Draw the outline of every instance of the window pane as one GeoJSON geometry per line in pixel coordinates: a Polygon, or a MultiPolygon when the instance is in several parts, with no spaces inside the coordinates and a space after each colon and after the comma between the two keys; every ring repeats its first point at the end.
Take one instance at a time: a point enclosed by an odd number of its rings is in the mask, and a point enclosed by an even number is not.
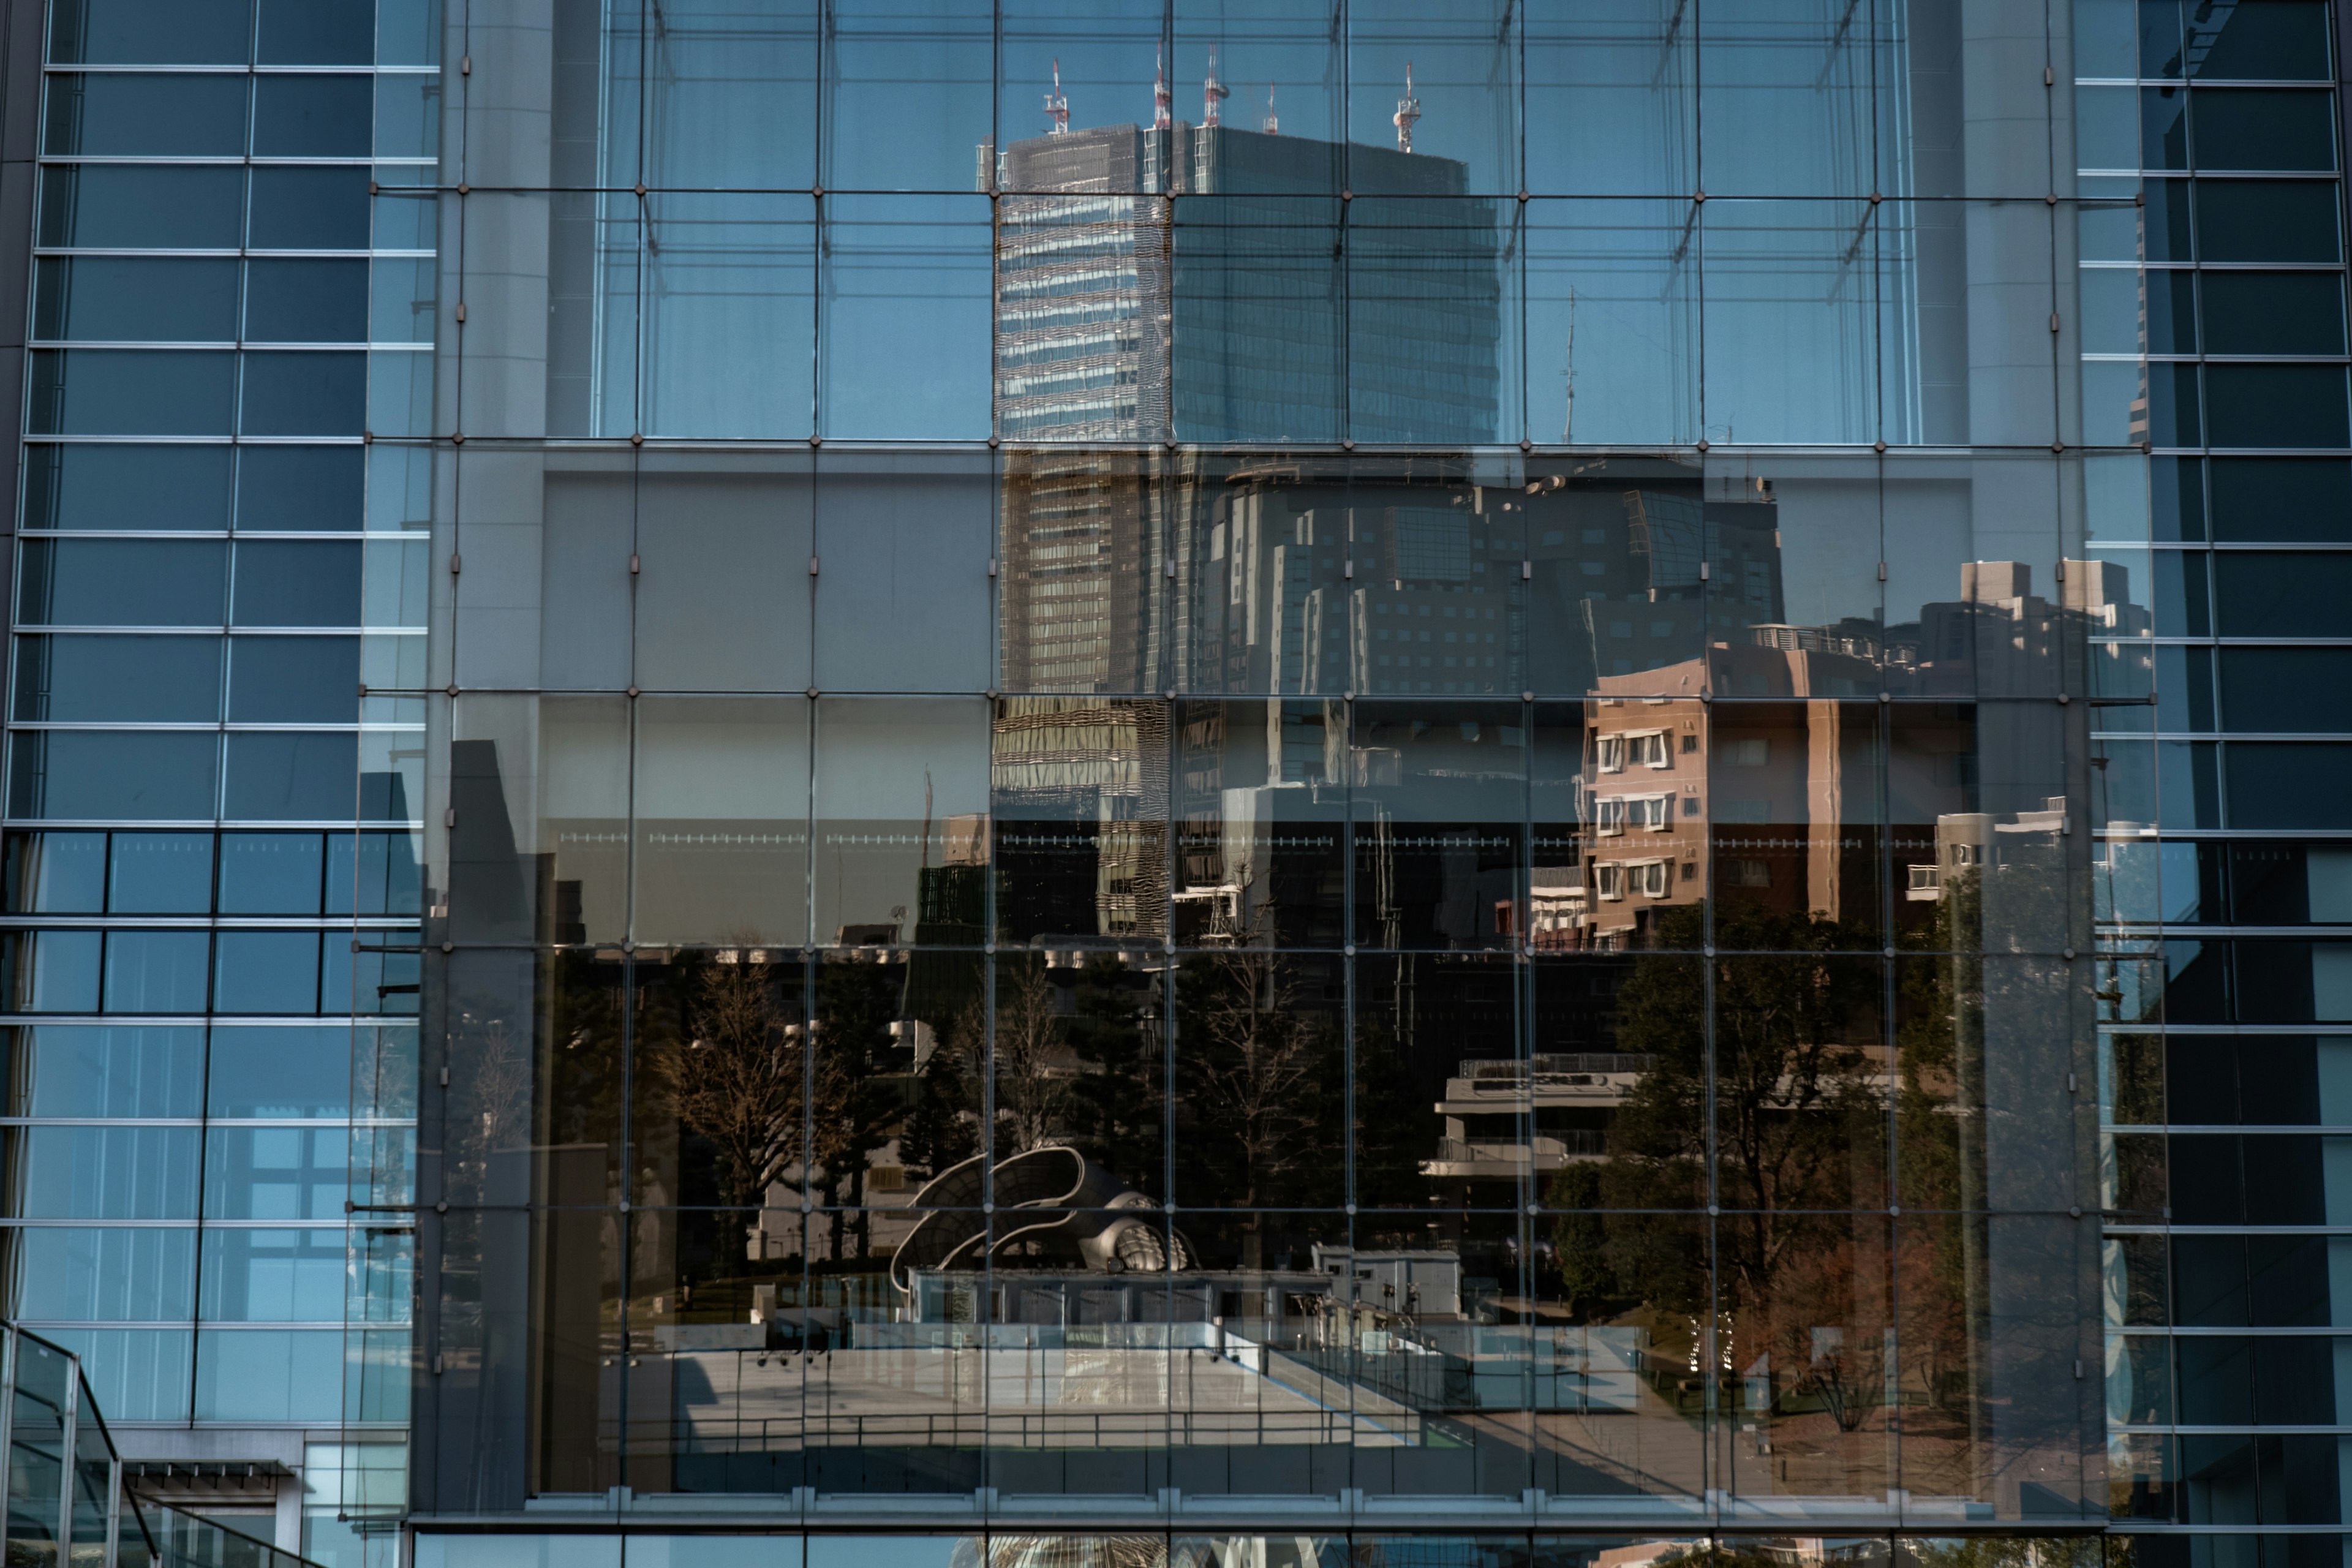
{"type": "Polygon", "coordinates": [[[988,838],[988,706],[982,700],[826,699],[819,704],[815,780],[814,929],[821,938],[845,945],[907,942],[969,947],[984,939],[988,838]]]}
{"type": "Polygon", "coordinates": [[[323,855],[320,837],[315,834],[226,834],[220,839],[219,911],[224,914],[313,914],[320,911],[323,855]]]}
{"type": "Polygon", "coordinates": [[[210,818],[215,815],[218,742],[213,734],[120,731],[53,731],[13,736],[9,812],[19,817],[106,818],[171,821],[210,818]]]}
{"type": "Polygon", "coordinates": [[[216,938],[215,1009],[225,1014],[312,1014],[321,1010],[318,969],[321,936],[316,931],[224,931],[216,938]]]}
{"type": "Polygon", "coordinates": [[[246,337],[254,342],[366,342],[369,337],[369,262],[358,259],[256,259],[247,264],[246,337]]]}
{"type": "Polygon", "coordinates": [[[917,456],[837,458],[829,453],[821,463],[817,483],[817,552],[824,567],[815,585],[816,639],[814,684],[824,690],[979,691],[992,684],[991,616],[992,465],[987,459],[917,456]]]}
{"type": "Polygon", "coordinates": [[[976,0],[922,0],[911,5],[866,1],[835,5],[826,29],[825,131],[820,140],[825,162],[818,182],[827,188],[849,190],[964,189],[972,184],[971,152],[991,138],[994,19],[992,7],[976,0]]]}
{"type": "Polygon", "coordinates": [[[61,625],[217,626],[222,622],[226,547],[220,543],[196,542],[46,540],[27,542],[23,550],[18,616],[20,623],[61,625]]]}
{"type": "Polygon", "coordinates": [[[107,934],[103,1007],[109,1013],[202,1013],[205,1008],[211,937],[205,931],[112,931],[107,934]]]}
{"type": "Polygon", "coordinates": [[[6,865],[7,910],[13,913],[100,913],[104,910],[106,837],[103,833],[12,834],[7,840],[6,865]]]}
{"type": "Polygon", "coordinates": [[[203,1331],[197,1335],[194,1410],[197,1419],[214,1421],[331,1424],[339,1418],[342,1406],[343,1332],[339,1329],[331,1331],[240,1330],[203,1331]]]}
{"type": "Polygon", "coordinates": [[[109,911],[118,913],[206,913],[211,910],[213,839],[210,834],[160,834],[118,833],[113,836],[110,871],[109,911]]]}
{"type": "Polygon", "coordinates": [[[979,438],[990,433],[990,353],[992,232],[990,205],[980,196],[850,196],[827,200],[824,237],[821,431],[830,438],[979,438]],[[910,382],[898,369],[914,362],[925,364],[927,374],[910,382]]]}
{"type": "Polygon", "coordinates": [[[237,356],[223,352],[85,349],[36,351],[32,356],[28,429],[34,433],[88,435],[226,435],[231,429],[237,356]]]}
{"type": "Polygon", "coordinates": [[[245,447],[238,457],[236,523],[240,530],[326,531],[361,528],[367,449],[361,447],[245,447]]]}
{"type": "Polygon", "coordinates": [[[247,435],[268,436],[345,435],[359,432],[365,424],[367,358],[364,354],[327,353],[249,353],[244,355],[245,379],[240,431],[247,435]]]}
{"type": "Polygon", "coordinates": [[[50,60],[55,63],[153,64],[244,64],[250,49],[251,0],[67,0],[56,7],[50,33],[50,60]]]}
{"type": "Polygon", "coordinates": [[[18,1320],[184,1321],[194,1315],[196,1232],[192,1228],[103,1228],[35,1227],[10,1231],[8,1268],[16,1290],[10,1315],[18,1320]]]}
{"type": "Polygon", "coordinates": [[[807,930],[808,704],[805,700],[646,699],[640,700],[634,809],[636,833],[635,907],[631,933],[641,942],[731,942],[798,944],[807,930]]]}
{"type": "Polygon", "coordinates": [[[59,636],[18,638],[17,687],[14,716],[19,720],[83,722],[206,722],[217,720],[220,710],[217,639],[207,637],[59,636]]]}
{"type": "Polygon", "coordinates": [[[242,229],[244,171],[236,167],[92,164],[43,168],[37,237],[44,246],[142,248],[235,249],[242,229]]]}
{"type": "Polygon", "coordinates": [[[32,446],[26,449],[25,525],[29,528],[73,530],[220,530],[227,527],[231,449],[226,446],[142,447],[125,445],[84,445],[32,446]]]}
{"type": "Polygon", "coordinates": [[[58,1026],[26,1026],[7,1031],[9,1057],[8,1115],[52,1117],[193,1117],[200,1113],[199,1079],[203,1070],[203,1041],[199,1031],[180,1027],[58,1026]]]}
{"type": "Polygon", "coordinates": [[[348,821],[355,816],[357,795],[357,748],[353,735],[306,733],[236,733],[227,737],[224,816],[235,821],[348,821]]]}
{"type": "Polygon", "coordinates": [[[248,78],[240,74],[114,74],[93,72],[48,77],[44,152],[53,155],[241,156],[244,152],[248,78]]]}
{"type": "Polygon", "coordinates": [[[255,78],[253,153],[258,157],[365,157],[371,152],[374,79],[367,75],[335,76],[261,76],[255,78]]]}
{"type": "Polygon", "coordinates": [[[264,64],[364,65],[374,63],[374,5],[364,0],[262,0],[256,59],[264,64]]]}
{"type": "Polygon", "coordinates": [[[369,169],[307,166],[254,168],[248,246],[256,249],[363,249],[370,244],[369,169]]]}
{"type": "Polygon", "coordinates": [[[357,626],[360,621],[361,549],[357,544],[331,542],[246,542],[238,544],[236,559],[234,620],[242,626],[357,626]]]}
{"type": "Polygon", "coordinates": [[[637,491],[637,546],[643,568],[636,585],[635,684],[654,690],[801,690],[809,686],[810,489],[807,459],[786,456],[669,458],[646,458],[637,491]]]}
{"type": "Polygon", "coordinates": [[[355,637],[247,637],[232,639],[229,719],[236,722],[349,722],[357,716],[355,693],[360,673],[360,639],[355,637]]]}
{"type": "Polygon", "coordinates": [[[344,1129],[215,1127],[207,1130],[204,1189],[205,1217],[230,1219],[341,1219],[346,1194],[350,1134],[344,1129]]]}
{"type": "Polygon", "coordinates": [[[643,427],[647,434],[776,438],[805,437],[814,417],[814,374],[815,204],[807,197],[742,194],[707,195],[665,192],[648,196],[644,204],[646,295],[643,323],[643,427]]]}
{"type": "Polygon", "coordinates": [[[215,1118],[343,1118],[352,1115],[353,1029],[341,1025],[330,1026],[215,1027],[211,1031],[205,1113],[215,1118]]]}
{"type": "Polygon", "coordinates": [[[26,1218],[166,1219],[194,1218],[199,1130],[192,1127],[43,1127],[8,1129],[10,1214],[26,1218]]]}
{"type": "Polygon", "coordinates": [[[36,265],[33,334],[37,338],[124,342],[235,342],[237,285],[235,261],[174,258],[76,257],[41,258],[36,265]]]}

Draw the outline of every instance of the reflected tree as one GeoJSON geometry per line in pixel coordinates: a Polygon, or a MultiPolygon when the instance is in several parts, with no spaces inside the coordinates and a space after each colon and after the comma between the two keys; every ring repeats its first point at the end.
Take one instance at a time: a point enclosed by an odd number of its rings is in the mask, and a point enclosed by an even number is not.
{"type": "Polygon", "coordinates": [[[797,1178],[805,1188],[812,1168],[837,1160],[843,1150],[850,1082],[836,1061],[810,1059],[807,1033],[782,995],[772,966],[751,960],[750,950],[735,950],[681,975],[685,1028],[655,1042],[648,1052],[648,1067],[680,1122],[712,1145],[721,1195],[733,1207],[758,1208],[771,1185],[797,1178]]]}
{"type": "Polygon", "coordinates": [[[1264,1267],[1266,1206],[1294,1206],[1301,1202],[1301,1177],[1312,1171],[1333,1172],[1339,1145],[1327,1128],[1327,1091],[1338,1076],[1338,1037],[1326,1015],[1303,1010],[1294,961],[1268,949],[1235,947],[1188,959],[1179,971],[1178,1080],[1185,1116],[1186,1156],[1207,1166],[1210,1186],[1230,1206],[1244,1209],[1244,1267],[1264,1267]]]}

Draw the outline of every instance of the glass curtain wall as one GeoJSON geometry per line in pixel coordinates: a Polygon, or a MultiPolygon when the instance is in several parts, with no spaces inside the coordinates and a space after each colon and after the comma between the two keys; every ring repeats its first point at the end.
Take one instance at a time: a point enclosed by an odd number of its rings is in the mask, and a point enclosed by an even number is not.
{"type": "Polygon", "coordinates": [[[1568,5],[453,5],[445,132],[426,713],[415,1508],[422,1552],[492,1552],[441,1528],[531,1510],[590,1526],[679,1508],[803,1521],[1139,1522],[1142,1562],[1186,1539],[1388,1519],[1666,1531],[1620,1563],[1705,1550],[1713,1529],[1852,1529],[1853,1556],[1914,1550],[1874,1531],[2093,1528],[2107,1516],[2092,871],[2105,852],[2094,720],[2151,634],[2150,558],[2095,553],[2088,521],[2147,458],[2086,396],[2074,20],[2063,6],[1568,5]]]}
{"type": "Polygon", "coordinates": [[[2352,717],[2331,710],[2329,671],[2352,633],[2330,583],[2352,563],[2352,469],[2347,471],[2336,45],[2328,7],[2284,4],[2224,8],[2078,6],[2077,152],[2085,201],[2080,221],[2085,426],[2144,445],[2148,458],[2094,459],[2094,553],[2152,584],[2151,620],[2095,666],[2116,676],[2112,700],[2097,708],[2100,1078],[2110,1495],[2134,1555],[2150,1563],[2218,1561],[2224,1552],[2294,1563],[2340,1560],[2352,1427],[2352,1290],[2338,1228],[2352,1221],[2338,1163],[2347,1118],[2338,1058],[2352,1003],[2336,980],[2352,945],[2327,941],[2352,919],[2343,742],[2352,717]]]}
{"type": "Polygon", "coordinates": [[[141,1427],[213,1427],[208,1455],[300,1459],[306,1431],[399,1455],[406,1419],[425,719],[423,679],[440,122],[439,6],[418,0],[55,0],[43,35],[23,473],[16,540],[1,954],[7,1313],[74,1351],[133,1456],[185,1449],[141,1427]]]}

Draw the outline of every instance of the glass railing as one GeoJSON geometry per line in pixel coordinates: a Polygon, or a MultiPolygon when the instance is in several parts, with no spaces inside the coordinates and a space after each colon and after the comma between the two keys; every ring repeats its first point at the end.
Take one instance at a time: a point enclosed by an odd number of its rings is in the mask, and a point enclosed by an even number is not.
{"type": "Polygon", "coordinates": [[[75,1354],[34,1334],[0,1322],[0,1495],[5,1496],[5,1561],[9,1568],[311,1568],[302,1558],[165,1504],[125,1494],[121,1463],[75,1354]]]}

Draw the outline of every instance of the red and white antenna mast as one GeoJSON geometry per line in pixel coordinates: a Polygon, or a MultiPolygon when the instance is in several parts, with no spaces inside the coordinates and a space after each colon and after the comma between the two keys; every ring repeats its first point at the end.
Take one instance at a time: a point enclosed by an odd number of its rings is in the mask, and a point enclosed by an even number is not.
{"type": "Polygon", "coordinates": [[[1067,134],[1069,130],[1069,109],[1066,98],[1063,93],[1059,78],[1058,57],[1053,61],[1053,89],[1045,95],[1045,106],[1052,122],[1048,134],[1056,135],[1067,134]]]}
{"type": "Polygon", "coordinates": [[[1275,86],[1269,82],[1267,95],[1266,112],[1263,124],[1265,133],[1270,135],[1279,135],[1279,122],[1275,105],[1275,86]]]}
{"type": "Polygon", "coordinates": [[[1412,153],[1412,136],[1414,125],[1422,116],[1421,105],[1413,93],[1412,66],[1409,61],[1404,96],[1399,101],[1392,121],[1397,128],[1398,148],[1403,153],[1412,153]]]}
{"type": "Polygon", "coordinates": [[[1167,130],[1172,127],[1172,92],[1164,76],[1164,50],[1156,53],[1155,68],[1154,105],[1154,130],[1167,130]]]}
{"type": "Polygon", "coordinates": [[[1216,52],[1213,47],[1209,51],[1208,73],[1203,83],[1204,100],[1203,126],[1215,127],[1221,125],[1221,101],[1230,95],[1228,90],[1217,79],[1216,52]]]}

